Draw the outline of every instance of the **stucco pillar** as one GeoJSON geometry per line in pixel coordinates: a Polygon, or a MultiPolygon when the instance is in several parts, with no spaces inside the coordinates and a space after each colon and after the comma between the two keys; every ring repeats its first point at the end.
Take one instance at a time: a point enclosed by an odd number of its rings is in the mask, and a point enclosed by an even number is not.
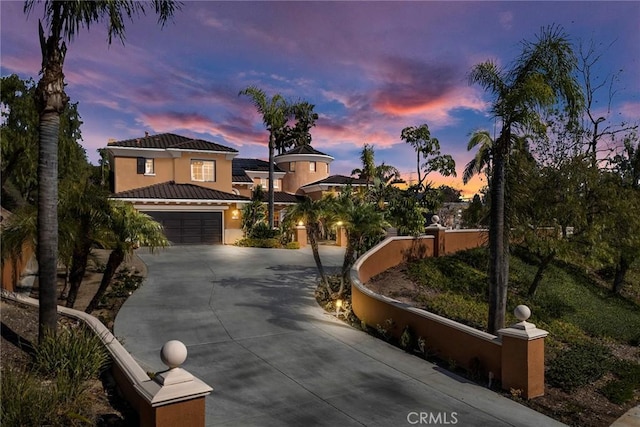
{"type": "Polygon", "coordinates": [[[437,215],[433,215],[432,220],[432,224],[425,229],[425,234],[435,236],[434,247],[434,252],[433,256],[437,257],[445,255],[445,238],[446,228],[438,224],[439,218],[437,215]]]}
{"type": "Polygon", "coordinates": [[[522,397],[529,399],[544,395],[544,372],[545,368],[544,357],[544,338],[548,335],[547,331],[539,329],[533,324],[526,321],[531,315],[530,309],[524,305],[518,305],[514,311],[515,316],[521,321],[507,328],[500,329],[498,333],[502,342],[502,387],[506,390],[520,390],[522,397]]]}
{"type": "Polygon", "coordinates": [[[306,247],[307,245],[307,234],[306,227],[303,225],[299,225],[295,227],[294,232],[294,240],[299,243],[300,248],[306,247]]]}
{"type": "Polygon", "coordinates": [[[140,423],[142,427],[172,427],[178,425],[193,427],[205,427],[205,398],[213,389],[179,366],[186,360],[187,354],[186,346],[181,341],[173,340],[164,344],[161,350],[161,358],[163,362],[169,369],[156,375],[154,380],[160,387],[151,400],[141,407],[139,411],[140,423]]]}
{"type": "Polygon", "coordinates": [[[346,247],[348,242],[346,228],[343,226],[338,226],[336,232],[336,245],[340,247],[346,247]]]}

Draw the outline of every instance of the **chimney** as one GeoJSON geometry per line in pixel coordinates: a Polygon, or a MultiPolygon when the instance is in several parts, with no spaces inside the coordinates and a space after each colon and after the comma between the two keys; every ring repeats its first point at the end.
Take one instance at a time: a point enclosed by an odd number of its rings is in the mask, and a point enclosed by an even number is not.
{"type": "Polygon", "coordinates": [[[149,137],[149,132],[147,131],[145,131],[145,137],[149,137]]]}

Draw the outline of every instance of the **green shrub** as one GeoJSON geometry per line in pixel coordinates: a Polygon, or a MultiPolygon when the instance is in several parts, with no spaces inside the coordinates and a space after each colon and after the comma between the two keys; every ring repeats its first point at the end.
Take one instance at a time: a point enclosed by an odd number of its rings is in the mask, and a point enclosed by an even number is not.
{"type": "Polygon", "coordinates": [[[268,248],[280,248],[281,246],[279,240],[274,238],[268,239],[246,238],[237,241],[236,244],[238,246],[245,247],[268,248]]]}
{"type": "Polygon", "coordinates": [[[288,242],[285,247],[287,249],[300,249],[300,243],[296,241],[291,241],[293,242],[288,242]]]}
{"type": "Polygon", "coordinates": [[[0,385],[1,392],[0,417],[4,426],[38,426],[51,424],[55,418],[58,401],[56,394],[47,387],[43,386],[41,379],[28,372],[15,371],[10,369],[6,369],[1,372],[2,378],[0,385]]]}
{"type": "Polygon", "coordinates": [[[608,349],[600,345],[592,344],[577,344],[551,361],[550,366],[547,372],[547,379],[550,385],[558,387],[569,393],[579,387],[598,380],[604,373],[608,371],[611,365],[611,355],[608,349]]]}
{"type": "Polygon", "coordinates": [[[611,381],[599,390],[607,399],[616,404],[624,404],[632,399],[635,391],[640,389],[640,364],[624,360],[617,360],[612,367],[612,371],[618,379],[611,381]]]}
{"type": "Polygon", "coordinates": [[[59,330],[56,335],[46,334],[42,342],[36,348],[34,363],[34,368],[39,372],[48,377],[60,377],[65,375],[78,384],[92,378],[96,378],[107,366],[110,360],[109,356],[100,339],[90,330],[83,326],[65,326],[59,330]]]}
{"type": "Polygon", "coordinates": [[[485,329],[488,312],[488,307],[486,303],[481,302],[460,294],[445,292],[435,296],[427,302],[427,309],[436,314],[481,330],[485,329]]]}
{"type": "Polygon", "coordinates": [[[615,404],[623,404],[629,401],[633,398],[634,393],[634,389],[633,384],[627,381],[623,380],[614,380],[609,382],[604,386],[599,391],[611,402],[615,404]]]}
{"type": "Polygon", "coordinates": [[[271,239],[279,237],[280,231],[277,229],[272,229],[267,223],[263,222],[259,222],[254,224],[249,231],[248,236],[250,238],[263,240],[266,239],[271,239]]]}

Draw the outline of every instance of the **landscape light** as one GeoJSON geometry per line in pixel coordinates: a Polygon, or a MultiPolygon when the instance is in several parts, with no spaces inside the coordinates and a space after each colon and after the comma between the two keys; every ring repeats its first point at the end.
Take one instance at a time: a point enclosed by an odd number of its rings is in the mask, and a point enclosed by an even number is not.
{"type": "Polygon", "coordinates": [[[340,316],[339,315],[339,313],[343,303],[341,299],[337,299],[335,303],[336,309],[336,317],[340,316]]]}

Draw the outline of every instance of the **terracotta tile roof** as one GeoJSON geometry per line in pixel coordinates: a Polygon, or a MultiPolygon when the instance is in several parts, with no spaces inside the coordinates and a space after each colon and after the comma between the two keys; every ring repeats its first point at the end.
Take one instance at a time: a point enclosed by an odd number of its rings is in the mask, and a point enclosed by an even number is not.
{"type": "Polygon", "coordinates": [[[307,155],[311,154],[316,155],[328,156],[328,155],[319,151],[315,149],[310,145],[303,145],[296,147],[280,155],[303,154],[307,155]]]}
{"type": "Polygon", "coordinates": [[[179,149],[186,150],[209,151],[236,153],[238,150],[215,143],[198,139],[194,139],[170,133],[162,133],[164,134],[149,135],[139,138],[126,140],[109,142],[108,146],[113,147],[136,148],[159,149],[179,149]]]}
{"type": "Polygon", "coordinates": [[[302,186],[305,187],[322,184],[329,185],[347,185],[349,184],[358,186],[361,185],[366,185],[367,181],[364,179],[350,177],[342,175],[333,175],[321,180],[302,186]]]}
{"type": "MultiPolygon", "coordinates": [[[[292,194],[284,192],[274,192],[274,203],[278,204],[282,204],[297,203],[301,201],[302,197],[292,194]]],[[[268,192],[265,190],[263,199],[265,203],[268,202],[268,192]]]]}
{"type": "Polygon", "coordinates": [[[244,201],[249,199],[246,197],[207,188],[191,184],[178,184],[173,181],[162,183],[149,186],[125,191],[113,194],[112,198],[121,199],[160,199],[169,200],[173,199],[180,200],[201,200],[244,201]]]}

